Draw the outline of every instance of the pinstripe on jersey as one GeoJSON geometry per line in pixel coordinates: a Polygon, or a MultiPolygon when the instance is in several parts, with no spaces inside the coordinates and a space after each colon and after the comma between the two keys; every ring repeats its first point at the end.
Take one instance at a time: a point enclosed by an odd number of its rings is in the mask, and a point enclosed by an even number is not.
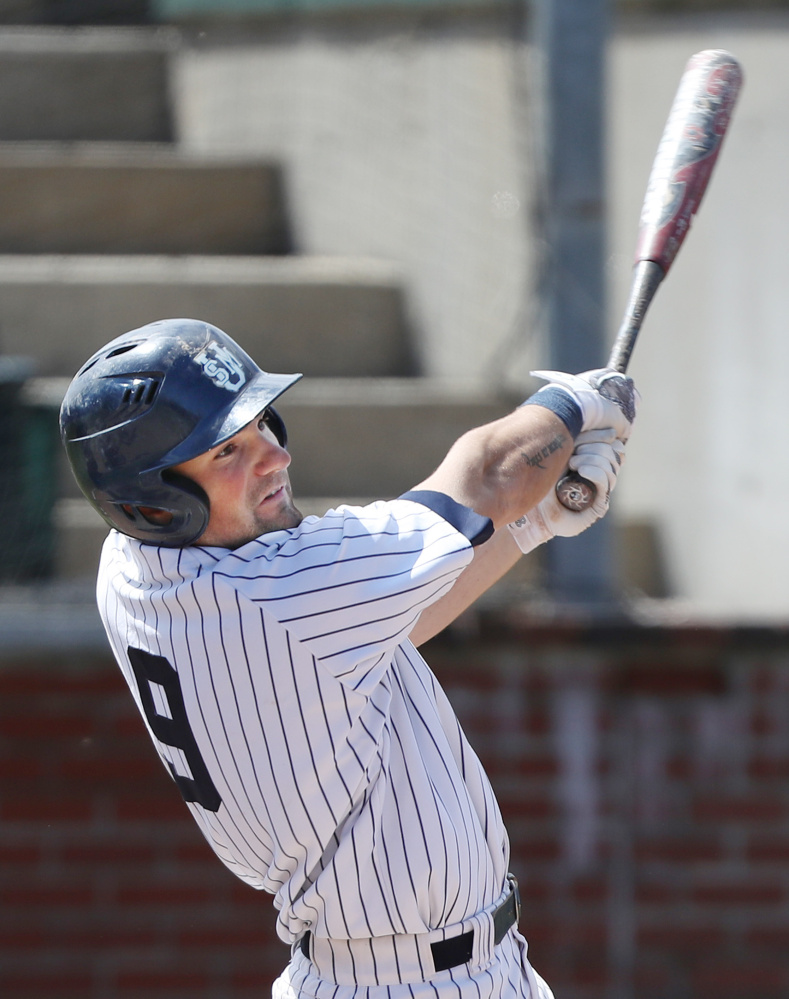
{"type": "Polygon", "coordinates": [[[141,544],[113,531],[104,545],[98,584],[99,609],[112,646],[164,762],[186,787],[212,784],[218,800],[195,793],[188,805],[211,846],[229,869],[252,886],[274,893],[279,936],[292,943],[307,930],[336,939],[421,933],[471,917],[497,899],[507,873],[508,841],[489,782],[436,679],[407,637],[422,608],[445,593],[473,556],[469,540],[429,507],[403,498],[362,508],[342,507],[291,530],[271,533],[232,552],[214,548],[167,549],[141,544]],[[195,752],[207,777],[194,773],[195,752]]]}

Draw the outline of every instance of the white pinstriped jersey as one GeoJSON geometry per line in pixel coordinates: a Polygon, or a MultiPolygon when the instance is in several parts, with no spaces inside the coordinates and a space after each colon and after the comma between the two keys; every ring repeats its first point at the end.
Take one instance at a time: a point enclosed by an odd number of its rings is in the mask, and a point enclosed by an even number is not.
{"type": "Polygon", "coordinates": [[[336,939],[423,933],[468,918],[493,903],[502,891],[508,864],[508,840],[490,784],[438,682],[407,637],[421,610],[447,591],[472,557],[472,543],[443,517],[421,502],[403,498],[362,508],[341,507],[321,518],[309,517],[298,528],[268,534],[235,550],[194,547],[171,549],[149,546],[112,531],[104,545],[98,584],[99,608],[112,646],[159,751],[211,846],[229,869],[252,886],[274,893],[279,937],[291,943],[305,932],[336,939]]]}

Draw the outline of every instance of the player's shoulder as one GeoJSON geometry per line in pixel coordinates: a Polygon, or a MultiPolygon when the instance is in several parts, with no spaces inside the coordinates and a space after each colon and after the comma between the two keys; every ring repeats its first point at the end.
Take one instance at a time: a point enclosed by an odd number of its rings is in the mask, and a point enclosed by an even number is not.
{"type": "Polygon", "coordinates": [[[349,557],[393,550],[409,535],[434,532],[470,534],[458,523],[457,509],[465,510],[439,494],[407,493],[401,497],[362,504],[341,504],[323,512],[306,516],[298,526],[265,534],[234,550],[193,545],[185,548],[171,548],[143,543],[113,530],[106,539],[101,553],[101,572],[105,578],[126,580],[131,583],[165,586],[208,579],[214,574],[229,579],[251,575],[276,577],[284,573],[331,563],[341,548],[349,557]]]}

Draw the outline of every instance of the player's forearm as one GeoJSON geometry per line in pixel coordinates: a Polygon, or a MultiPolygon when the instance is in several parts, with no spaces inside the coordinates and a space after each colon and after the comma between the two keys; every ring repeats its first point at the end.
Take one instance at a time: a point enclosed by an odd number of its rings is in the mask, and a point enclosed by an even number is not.
{"type": "Polygon", "coordinates": [[[566,466],[573,449],[573,438],[564,422],[552,412],[537,405],[521,408],[501,419],[468,432],[455,443],[437,470],[417,488],[437,490],[492,520],[496,528],[502,527],[536,506],[554,485],[566,466]]]}

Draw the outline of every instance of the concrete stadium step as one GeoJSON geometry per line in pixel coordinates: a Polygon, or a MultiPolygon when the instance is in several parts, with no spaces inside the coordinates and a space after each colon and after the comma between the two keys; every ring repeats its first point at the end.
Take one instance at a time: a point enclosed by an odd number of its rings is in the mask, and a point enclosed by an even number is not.
{"type": "MultiPolygon", "coordinates": [[[[291,388],[279,407],[288,427],[293,457],[291,473],[297,504],[304,515],[319,515],[341,503],[363,504],[375,499],[395,496],[416,484],[437,465],[453,441],[467,428],[504,414],[519,401],[484,392],[474,387],[428,379],[331,380],[311,379],[291,388]]],[[[60,497],[54,511],[56,545],[54,570],[57,580],[92,579],[107,526],[78,492],[61,451],[59,455],[60,497]]],[[[653,597],[666,597],[669,592],[661,551],[652,524],[612,518],[618,540],[615,551],[623,584],[630,590],[653,597]]],[[[522,560],[485,599],[490,604],[520,598],[541,584],[542,550],[532,558],[522,560]]],[[[67,381],[60,379],[34,379],[31,393],[51,407],[58,406],[67,381]]]]}
{"type": "Polygon", "coordinates": [[[168,57],[180,45],[180,36],[175,30],[123,28],[5,28],[0,29],[0,140],[63,140],[172,141],[174,137],[168,65],[168,57]]]}
{"type": "MultiPolygon", "coordinates": [[[[64,498],[57,503],[54,514],[56,538],[53,579],[61,583],[86,585],[92,593],[101,547],[108,530],[104,522],[83,498],[64,498]]],[[[616,541],[614,548],[617,570],[625,592],[659,598],[670,596],[661,548],[652,523],[615,518],[611,521],[616,541]]],[[[545,585],[543,559],[545,550],[540,548],[532,555],[521,560],[483,599],[488,606],[532,599],[545,585]]],[[[305,516],[319,515],[343,502],[364,504],[371,498],[346,496],[342,499],[330,497],[309,497],[299,501],[299,508],[305,516]]]]}
{"type": "Polygon", "coordinates": [[[39,375],[72,376],[84,361],[112,337],[156,319],[183,316],[206,320],[228,331],[267,370],[326,376],[405,376],[414,372],[402,273],[394,264],[365,258],[189,256],[7,256],[0,256],[0,353],[32,357],[39,375]]]}
{"type": "Polygon", "coordinates": [[[0,253],[229,254],[282,254],[290,250],[282,172],[276,164],[248,159],[186,154],[167,144],[127,143],[116,144],[0,143],[0,253]]]}
{"type": "Polygon", "coordinates": [[[293,461],[290,472],[296,496],[362,496],[384,498],[396,496],[415,485],[433,471],[454,441],[468,429],[507,414],[518,401],[471,384],[428,378],[398,379],[305,379],[293,387],[282,399],[278,408],[286,422],[293,461]]]}
{"type": "MultiPolygon", "coordinates": [[[[373,499],[394,497],[417,484],[435,468],[453,442],[467,429],[505,414],[516,402],[471,386],[425,378],[397,379],[311,379],[298,383],[283,398],[279,409],[287,424],[293,461],[290,472],[297,504],[304,514],[321,513],[340,502],[365,503],[373,499]]],[[[55,510],[57,539],[56,574],[69,578],[93,571],[106,528],[102,520],[80,496],[62,452],[58,452],[59,501],[55,510]]],[[[66,387],[66,379],[33,379],[28,395],[56,409],[66,387]]]]}
{"type": "MultiPolygon", "coordinates": [[[[504,415],[519,401],[474,386],[428,378],[332,379],[307,378],[289,390],[277,407],[286,422],[293,461],[290,472],[295,495],[309,502],[311,497],[370,498],[392,498],[414,486],[435,468],[455,440],[466,430],[504,415]]],[[[57,412],[69,379],[32,379],[26,389],[26,400],[57,412]]],[[[80,494],[68,469],[63,451],[58,450],[58,494],[69,498],[80,494]]]]}

